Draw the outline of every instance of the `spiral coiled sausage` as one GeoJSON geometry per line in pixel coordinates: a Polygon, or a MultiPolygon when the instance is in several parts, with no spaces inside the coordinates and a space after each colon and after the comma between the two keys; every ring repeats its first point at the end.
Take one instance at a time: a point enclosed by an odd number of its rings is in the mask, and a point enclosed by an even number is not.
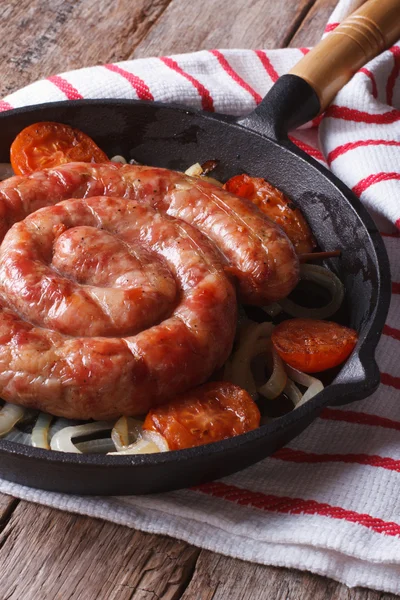
{"type": "Polygon", "coordinates": [[[0,184],[0,240],[4,237],[0,251],[0,395],[3,399],[57,415],[80,419],[138,415],[203,382],[224,363],[231,351],[236,324],[236,298],[231,275],[235,277],[240,297],[249,303],[264,304],[286,296],[298,281],[298,262],[292,246],[283,233],[249,202],[205,182],[165,169],[127,165],[72,163],[23,177],[14,177],[0,184]]]}
{"type": "Polygon", "coordinates": [[[70,200],[37,211],[12,227],[3,241],[0,256],[0,293],[3,309],[0,313],[0,394],[4,399],[58,415],[73,418],[111,418],[121,415],[137,415],[204,381],[225,361],[231,350],[236,323],[236,302],[234,288],[224,272],[217,252],[197,229],[181,221],[157,212],[144,202],[106,197],[93,197],[85,200],[70,200]],[[94,242],[97,252],[87,252],[87,245],[94,242]]]}
{"type": "Polygon", "coordinates": [[[229,272],[236,277],[240,299],[247,304],[264,305],[286,297],[297,283],[299,272],[298,260],[292,245],[282,230],[266,217],[259,209],[246,199],[240,198],[205,181],[165,169],[135,165],[71,163],[37,172],[29,176],[11,178],[0,184],[0,241],[11,225],[39,208],[70,198],[79,198],[103,195],[146,201],[156,209],[194,225],[215,244],[227,263],[229,272]]]}

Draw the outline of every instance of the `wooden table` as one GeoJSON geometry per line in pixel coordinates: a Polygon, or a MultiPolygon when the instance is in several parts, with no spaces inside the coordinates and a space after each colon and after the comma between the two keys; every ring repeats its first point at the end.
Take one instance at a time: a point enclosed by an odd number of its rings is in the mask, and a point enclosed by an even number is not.
{"type": "MultiPolygon", "coordinates": [[[[64,513],[0,495],[0,599],[15,600],[113,600],[178,600],[256,600],[260,599],[283,600],[390,600],[396,596],[358,589],[352,590],[331,580],[299,571],[250,564],[193,547],[186,543],[165,537],[147,534],[98,520],[64,513]]],[[[1,0],[0,5],[0,50],[2,69],[0,97],[39,78],[70,69],[138,57],[185,52],[206,48],[258,48],[313,45],[319,38],[336,0],[203,0],[196,2],[180,0],[1,0]]]]}

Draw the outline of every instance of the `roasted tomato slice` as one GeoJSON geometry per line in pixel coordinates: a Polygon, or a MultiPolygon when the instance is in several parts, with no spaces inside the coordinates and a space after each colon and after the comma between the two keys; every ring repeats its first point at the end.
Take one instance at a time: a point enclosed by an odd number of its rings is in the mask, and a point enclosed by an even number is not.
{"type": "Polygon", "coordinates": [[[210,382],[185,393],[166,405],[152,409],[148,414],[143,425],[144,429],[158,432],[165,438],[171,450],[183,449],[217,441],[247,432],[258,427],[260,423],[260,413],[255,403],[245,390],[229,382],[210,382]]]}
{"type": "Polygon", "coordinates": [[[354,330],[333,322],[318,320],[297,318],[284,321],[273,330],[272,341],[277,352],[287,364],[301,371],[308,373],[320,372],[338,365],[347,359],[357,343],[358,336],[354,330]]]}
{"type": "Polygon", "coordinates": [[[107,155],[99,148],[91,138],[79,130],[60,123],[50,122],[40,122],[31,125],[22,130],[16,137],[11,146],[10,153],[10,159],[14,172],[18,175],[26,175],[38,170],[51,167],[70,162],[109,162],[107,155]]]}
{"type": "Polygon", "coordinates": [[[293,244],[298,254],[307,253],[312,251],[316,244],[309,226],[299,209],[281,192],[275,188],[264,179],[252,177],[242,174],[233,177],[225,183],[224,188],[228,191],[241,197],[249,199],[254,203],[275,223],[282,228],[293,244]]]}

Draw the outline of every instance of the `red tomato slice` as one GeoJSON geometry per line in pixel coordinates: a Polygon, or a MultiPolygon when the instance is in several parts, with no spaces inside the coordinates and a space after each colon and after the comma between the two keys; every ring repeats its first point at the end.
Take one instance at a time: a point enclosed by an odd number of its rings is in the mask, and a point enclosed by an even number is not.
{"type": "Polygon", "coordinates": [[[338,365],[346,360],[356,345],[358,337],[356,332],[352,329],[345,327],[333,322],[318,320],[297,318],[284,321],[273,330],[272,341],[277,352],[287,364],[301,371],[308,373],[320,372],[338,365]]]}
{"type": "Polygon", "coordinates": [[[293,244],[298,254],[307,253],[312,251],[316,244],[309,226],[299,209],[281,192],[275,188],[264,179],[252,177],[242,174],[233,177],[225,183],[224,188],[228,191],[241,197],[247,198],[257,205],[272,221],[282,228],[293,244]]]}
{"type": "Polygon", "coordinates": [[[70,162],[109,162],[107,155],[99,148],[91,138],[79,130],[60,123],[48,122],[40,122],[31,125],[22,130],[16,137],[11,146],[10,153],[10,159],[14,172],[18,175],[26,175],[38,170],[56,166],[70,162]]]}
{"type": "Polygon", "coordinates": [[[168,404],[150,410],[144,422],[143,429],[155,431],[162,435],[167,441],[169,448],[173,450],[188,448],[217,441],[247,432],[258,427],[260,423],[260,414],[257,406],[247,392],[234,384],[227,382],[210,382],[183,394],[168,404]]]}

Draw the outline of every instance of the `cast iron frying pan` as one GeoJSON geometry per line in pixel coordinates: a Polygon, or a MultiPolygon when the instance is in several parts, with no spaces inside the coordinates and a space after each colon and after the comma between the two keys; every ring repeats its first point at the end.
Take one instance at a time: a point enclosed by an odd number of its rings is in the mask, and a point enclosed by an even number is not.
{"type": "Polygon", "coordinates": [[[331,384],[305,405],[250,433],[220,442],[187,450],[151,455],[133,456],[73,455],[42,450],[0,440],[0,476],[11,481],[48,490],[78,494],[114,495],[151,493],[191,486],[233,473],[271,454],[305,429],[325,407],[348,403],[369,396],[378,386],[380,375],[373,355],[387,314],[390,297],[390,273],[384,246],[375,225],[357,198],[327,170],[292,144],[287,137],[288,131],[308,121],[320,113],[357,69],[400,37],[400,0],[371,0],[300,61],[290,74],[280,78],[257,109],[246,118],[236,119],[177,107],[139,101],[95,100],[53,103],[18,109],[1,114],[0,162],[8,162],[11,142],[24,127],[37,121],[55,121],[69,124],[89,134],[109,156],[120,154],[145,164],[183,170],[194,163],[217,157],[220,161],[214,176],[224,181],[241,172],[267,179],[292,199],[307,217],[322,250],[342,249],[342,257],[326,263],[345,283],[348,324],[359,332],[359,341],[355,350],[331,384]]]}

